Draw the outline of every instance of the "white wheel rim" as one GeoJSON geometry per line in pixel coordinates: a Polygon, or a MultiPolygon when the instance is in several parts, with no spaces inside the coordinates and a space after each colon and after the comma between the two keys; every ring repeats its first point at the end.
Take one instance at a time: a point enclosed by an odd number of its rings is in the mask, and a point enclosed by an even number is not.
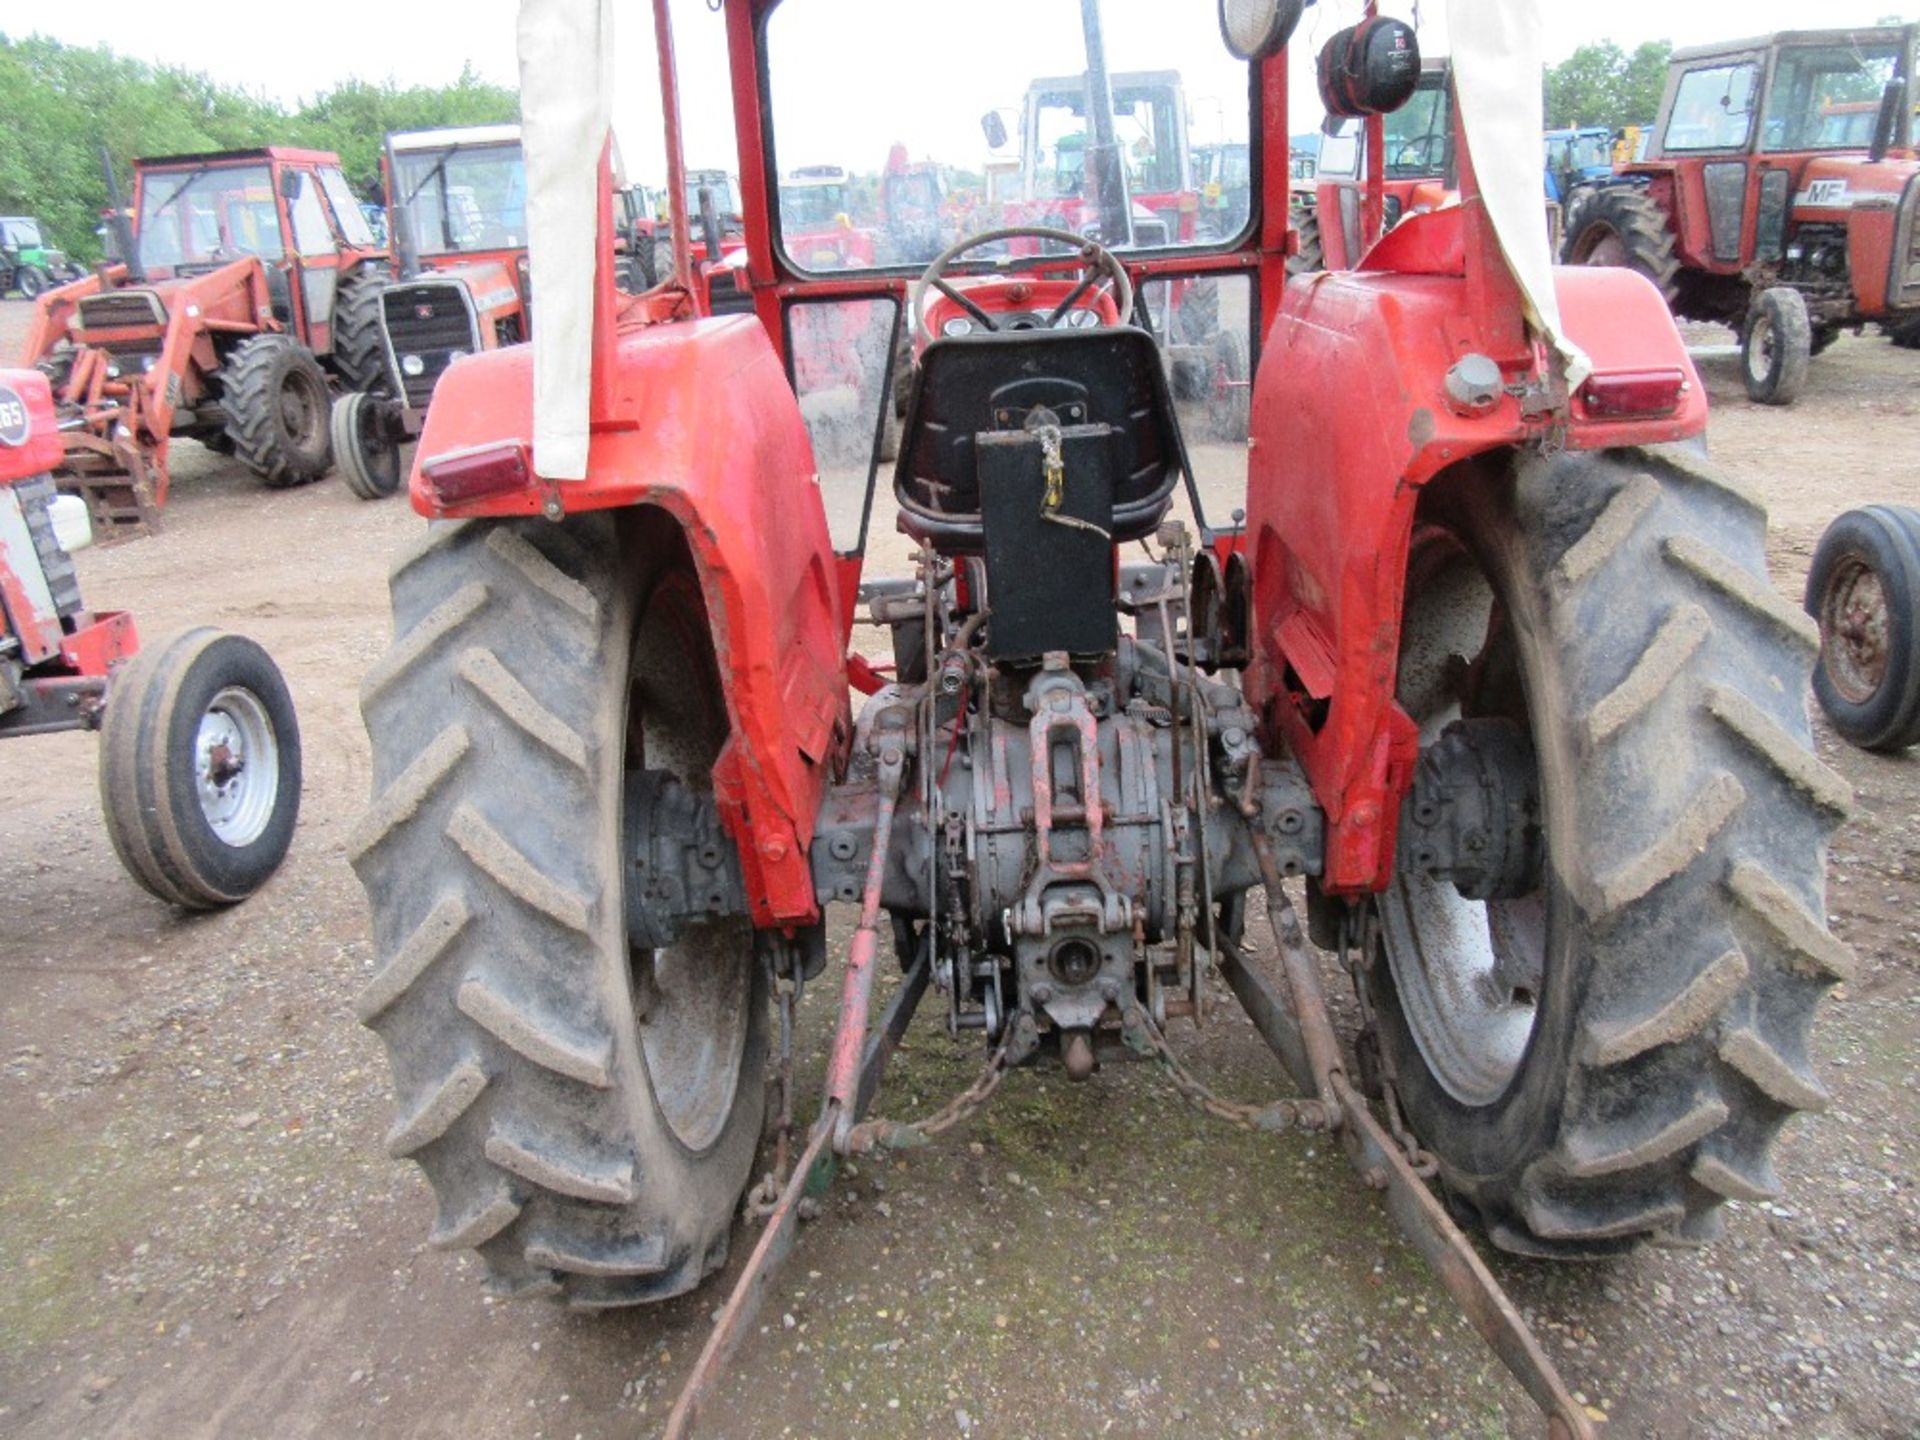
{"type": "Polygon", "coordinates": [[[252,691],[230,686],[215,695],[200,719],[194,742],[194,780],[202,813],[215,836],[231,847],[242,848],[261,838],[271,821],[279,788],[280,758],[275,730],[262,702],[252,691]]]}
{"type": "MultiPolygon", "coordinates": [[[[1448,1093],[1465,1105],[1486,1105],[1509,1086],[1530,1043],[1539,1009],[1539,995],[1511,988],[1501,975],[1544,969],[1548,910],[1543,891],[1523,898],[1489,903],[1466,899],[1450,880],[1436,878],[1403,867],[1378,902],[1386,954],[1403,1016],[1428,1068],[1448,1093]]],[[[1402,701],[1419,727],[1422,747],[1432,743],[1461,712],[1445,677],[1457,661],[1471,661],[1485,648],[1494,600],[1492,590],[1473,564],[1464,560],[1429,579],[1418,602],[1409,606],[1401,681],[1402,701]]]]}

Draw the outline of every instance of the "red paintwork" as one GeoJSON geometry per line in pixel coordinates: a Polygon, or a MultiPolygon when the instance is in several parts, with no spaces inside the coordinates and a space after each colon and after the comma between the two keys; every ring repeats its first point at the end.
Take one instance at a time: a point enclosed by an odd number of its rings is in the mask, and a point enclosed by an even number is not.
{"type": "MultiPolygon", "coordinates": [[[[8,484],[47,472],[57,465],[63,452],[57,432],[55,410],[48,379],[38,371],[0,369],[0,384],[18,396],[25,409],[26,436],[21,443],[13,445],[0,443],[0,484],[8,484]]],[[[0,429],[7,428],[13,417],[0,415],[0,429]]]]}
{"type": "Polygon", "coordinates": [[[91,614],[91,622],[64,638],[60,651],[62,667],[68,676],[105,677],[115,667],[138,652],[139,644],[133,616],[127,612],[86,612],[91,614]]]}
{"type": "MultiPolygon", "coordinates": [[[[1518,383],[1542,364],[1521,322],[1517,293],[1478,204],[1470,161],[1461,147],[1461,206],[1408,219],[1358,274],[1328,274],[1288,285],[1290,167],[1285,56],[1263,63],[1259,83],[1262,222],[1238,251],[1128,262],[1134,278],[1245,271],[1254,277],[1264,339],[1254,393],[1247,536],[1219,540],[1221,560],[1252,568],[1253,657],[1247,683],[1272,751],[1294,750],[1329,816],[1328,888],[1356,893],[1386,882],[1399,804],[1417,749],[1412,725],[1393,703],[1403,588],[1420,487],[1475,457],[1550,438],[1578,449],[1677,440],[1704,430],[1706,398],[1657,292],[1628,271],[1582,270],[1559,277],[1565,323],[1605,374],[1637,374],[1676,367],[1689,382],[1677,414],[1654,423],[1595,422],[1576,401],[1561,418],[1524,419],[1510,397],[1484,418],[1462,419],[1445,405],[1441,377],[1466,352],[1488,354],[1518,383]]],[[[442,513],[415,468],[413,502],[423,514],[538,514],[550,500],[564,510],[657,505],[684,526],[714,623],[733,731],[716,779],[726,821],[741,849],[756,922],[794,924],[816,915],[804,849],[848,724],[847,684],[874,685],[877,673],[844,657],[862,558],[832,556],[804,425],[783,368],[789,308],[808,299],[904,298],[899,277],[797,273],[771,243],[775,187],[765,153],[757,28],[775,0],[725,0],[745,233],[738,278],[753,291],[758,326],[743,318],[672,323],[669,305],[616,300],[604,272],[596,314],[594,432],[588,480],[533,483],[519,494],[442,513]]],[[[531,357],[520,349],[462,359],[443,378],[420,450],[422,464],[455,450],[531,441],[531,357]]],[[[603,205],[601,245],[611,252],[611,208],[603,205]]],[[[989,296],[1021,281],[1001,278],[981,288],[989,296]]],[[[656,27],[664,25],[667,0],[654,0],[656,27]]]]}
{"type": "MultiPolygon", "coordinates": [[[[556,487],[568,512],[645,504],[662,508],[684,526],[716,633],[733,733],[714,774],[724,816],[741,852],[755,919],[761,925],[801,923],[817,914],[806,849],[831,762],[850,726],[842,651],[849,622],[841,608],[825,519],[811,476],[815,468],[796,400],[764,331],[748,316],[674,324],[647,324],[619,335],[613,355],[613,394],[596,419],[588,480],[556,487]]],[[[441,377],[418,452],[422,463],[451,451],[517,439],[531,447],[531,347],[513,347],[459,360],[441,377]]],[[[543,490],[444,512],[438,511],[416,465],[411,499],[422,514],[539,514],[543,490]]]]}

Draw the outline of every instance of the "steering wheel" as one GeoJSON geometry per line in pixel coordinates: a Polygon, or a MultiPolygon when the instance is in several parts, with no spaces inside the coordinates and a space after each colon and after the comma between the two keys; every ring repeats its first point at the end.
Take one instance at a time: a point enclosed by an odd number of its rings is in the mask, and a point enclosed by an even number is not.
{"type": "Polygon", "coordinates": [[[931,288],[958,305],[990,332],[999,333],[1001,329],[994,316],[948,282],[945,274],[962,255],[987,245],[1021,237],[1066,245],[1076,253],[1017,257],[1001,261],[995,273],[1004,275],[1076,264],[1083,273],[1081,281],[1046,317],[1043,328],[1050,328],[1091,290],[1108,291],[1123,322],[1133,309],[1134,287],[1123,264],[1102,244],[1065,230],[1035,225],[991,230],[963,239],[939,254],[909,288],[908,297],[917,329],[931,336],[927,323],[927,294],[931,288]]]}
{"type": "Polygon", "coordinates": [[[1443,138],[1433,133],[1408,139],[1399,146],[1389,164],[1394,169],[1415,168],[1431,168],[1433,164],[1433,149],[1443,138]]]}

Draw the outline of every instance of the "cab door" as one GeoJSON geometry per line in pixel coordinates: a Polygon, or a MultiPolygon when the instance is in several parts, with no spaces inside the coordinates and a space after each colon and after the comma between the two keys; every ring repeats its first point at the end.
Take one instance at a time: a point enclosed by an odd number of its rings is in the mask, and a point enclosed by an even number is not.
{"type": "Polygon", "coordinates": [[[279,172],[278,186],[288,220],[289,252],[296,312],[291,327],[296,337],[318,355],[331,353],[333,303],[340,276],[340,249],[329,219],[317,174],[310,166],[284,165],[279,172]]]}

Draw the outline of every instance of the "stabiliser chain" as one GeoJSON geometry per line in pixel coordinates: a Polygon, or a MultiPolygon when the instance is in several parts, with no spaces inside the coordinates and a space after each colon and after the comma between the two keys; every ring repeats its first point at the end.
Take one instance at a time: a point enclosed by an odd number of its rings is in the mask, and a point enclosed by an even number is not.
{"type": "MultiPolygon", "coordinates": [[[[1182,1095],[1210,1115],[1250,1129],[1334,1131],[1366,1186],[1382,1192],[1389,1212],[1473,1325],[1547,1418],[1549,1440],[1594,1440],[1597,1425],[1574,1399],[1527,1323],[1424,1179],[1435,1167],[1400,1118],[1390,1075],[1378,1077],[1390,1124],[1383,1124],[1350,1079],[1325,1003],[1318,967],[1290,901],[1271,847],[1256,825],[1255,842],[1280,963],[1277,983],[1234,945],[1220,948],[1220,973],[1305,1096],[1252,1107],[1220,1098],[1186,1068],[1142,1008],[1132,1004],[1123,1017],[1123,1038],[1136,1049],[1158,1059],[1182,1095]]],[[[924,951],[910,968],[873,1033],[867,1024],[880,897],[878,864],[869,872],[829,1065],[827,1098],[790,1173],[776,1167],[759,1196],[778,1195],[766,1209],[764,1228],[671,1412],[663,1435],[678,1440],[692,1433],[698,1411],[750,1324],[795,1240],[803,1201],[831,1185],[836,1155],[918,1146],[965,1121],[994,1094],[1011,1066],[1016,1031],[1012,1027],[978,1078],[934,1114],[919,1122],[862,1121],[883,1072],[928,985],[930,963],[924,951]]],[[[874,855],[882,855],[901,784],[907,737],[898,733],[884,741],[874,855]]],[[[1350,928],[1342,937],[1342,958],[1351,968],[1367,1028],[1373,1018],[1363,976],[1367,949],[1375,941],[1369,918],[1362,918],[1356,945],[1350,928]]],[[[782,986],[782,1118],[791,1127],[791,986],[782,986]]]]}

